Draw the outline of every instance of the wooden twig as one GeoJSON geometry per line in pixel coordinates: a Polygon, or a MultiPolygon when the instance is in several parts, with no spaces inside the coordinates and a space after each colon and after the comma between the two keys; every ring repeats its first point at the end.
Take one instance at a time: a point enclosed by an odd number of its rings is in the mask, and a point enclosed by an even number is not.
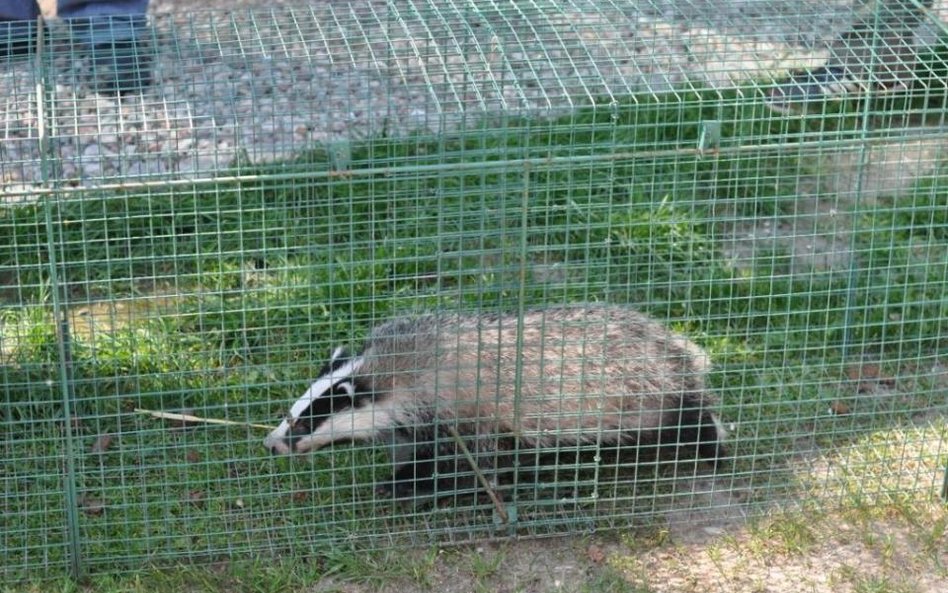
{"type": "MultiPolygon", "coordinates": [[[[457,443],[475,474],[479,482],[493,503],[504,524],[509,522],[509,517],[501,501],[482,472],[457,430],[453,426],[447,425],[448,430],[457,443]]],[[[145,414],[155,418],[200,424],[208,424],[249,427],[266,430],[274,430],[272,426],[220,419],[204,418],[187,414],[174,413],[135,408],[136,413],[145,414]]]]}
{"type": "Polygon", "coordinates": [[[478,480],[495,506],[498,514],[501,518],[504,524],[509,523],[509,517],[503,506],[502,502],[496,494],[488,481],[481,471],[462,438],[455,428],[448,424],[446,427],[460,448],[475,474],[478,480]]]}
{"type": "Polygon", "coordinates": [[[258,424],[234,421],[222,419],[204,418],[187,414],[173,413],[136,408],[134,412],[149,415],[155,418],[164,419],[197,424],[209,424],[248,427],[264,430],[273,430],[274,427],[258,424]]]}

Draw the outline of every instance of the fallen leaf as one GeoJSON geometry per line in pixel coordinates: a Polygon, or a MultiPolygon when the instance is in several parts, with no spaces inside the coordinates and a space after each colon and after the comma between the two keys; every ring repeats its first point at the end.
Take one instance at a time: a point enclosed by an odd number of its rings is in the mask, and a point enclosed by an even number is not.
{"type": "Polygon", "coordinates": [[[850,413],[850,407],[845,403],[837,400],[831,403],[829,409],[829,413],[833,415],[845,415],[850,413]]]}
{"type": "Polygon", "coordinates": [[[880,365],[873,363],[865,363],[860,365],[854,365],[847,368],[846,374],[849,380],[857,383],[856,390],[859,393],[869,393],[875,391],[878,386],[884,386],[893,389],[896,385],[896,378],[883,374],[880,365]]]}
{"type": "Polygon", "coordinates": [[[598,565],[603,563],[606,559],[606,554],[604,550],[599,546],[595,544],[591,544],[587,549],[587,556],[591,562],[598,565]]]}
{"type": "Polygon", "coordinates": [[[90,449],[90,453],[95,454],[101,454],[105,452],[111,444],[113,437],[109,434],[103,434],[96,438],[90,449]]]}
{"type": "Polygon", "coordinates": [[[186,461],[190,463],[198,463],[201,458],[200,454],[195,450],[191,449],[193,450],[188,450],[185,456],[186,461]]]}
{"type": "Polygon", "coordinates": [[[202,490],[193,490],[188,493],[187,500],[190,504],[198,505],[203,504],[205,497],[205,492],[202,490]]]}
{"type": "Polygon", "coordinates": [[[294,491],[291,497],[293,501],[298,503],[306,501],[309,497],[309,492],[304,490],[294,491]]]}
{"type": "Polygon", "coordinates": [[[78,506],[83,513],[93,516],[98,516],[102,515],[105,509],[105,504],[102,500],[92,497],[81,496],[78,501],[78,506]]]}
{"type": "Polygon", "coordinates": [[[847,368],[846,375],[852,381],[876,380],[879,376],[880,370],[878,364],[868,363],[857,365],[853,365],[847,368]]]}

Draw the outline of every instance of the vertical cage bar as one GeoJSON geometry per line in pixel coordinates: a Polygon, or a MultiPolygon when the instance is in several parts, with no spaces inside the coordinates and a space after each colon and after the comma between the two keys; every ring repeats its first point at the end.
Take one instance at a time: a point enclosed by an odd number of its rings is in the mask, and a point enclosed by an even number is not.
{"type": "Polygon", "coordinates": [[[53,219],[53,208],[63,197],[55,189],[59,186],[57,173],[60,169],[50,141],[50,129],[52,125],[52,111],[54,98],[50,92],[54,87],[50,70],[44,63],[45,28],[42,15],[37,20],[37,31],[35,61],[37,72],[36,100],[40,169],[43,182],[46,187],[53,189],[43,197],[49,280],[54,319],[58,329],[57,340],[59,359],[58,369],[63,410],[64,467],[63,484],[70,571],[72,578],[80,578],[83,572],[81,550],[77,486],[77,472],[73,439],[73,393],[71,375],[71,345],[69,321],[65,306],[67,295],[59,274],[57,252],[58,244],[53,219]]]}
{"type": "MultiPolygon", "coordinates": [[[[524,160],[522,173],[523,185],[519,207],[520,211],[519,229],[517,295],[517,319],[516,346],[517,352],[522,352],[524,340],[524,316],[527,308],[526,304],[527,272],[529,264],[528,257],[528,237],[531,182],[530,181],[531,169],[529,160],[524,160]]],[[[519,433],[515,437],[514,456],[514,466],[516,470],[513,475],[514,489],[512,508],[507,509],[510,520],[508,524],[508,531],[513,534],[517,521],[518,514],[517,510],[519,483],[518,475],[519,471],[519,459],[522,446],[519,433]]],[[[523,384],[523,356],[517,358],[514,383],[515,390],[514,405],[514,423],[516,427],[520,425],[523,384]]],[[[529,142],[525,147],[529,155],[529,142]]]]}
{"type": "MultiPolygon", "coordinates": [[[[859,131],[860,135],[860,143],[853,204],[853,218],[862,215],[865,202],[862,198],[866,174],[871,158],[870,126],[871,102],[865,99],[860,110],[861,122],[859,131]]],[[[856,339],[853,334],[853,328],[859,278],[859,262],[854,257],[850,262],[847,283],[847,294],[845,304],[845,326],[840,347],[843,362],[848,360],[853,343],[856,339]]],[[[880,28],[882,24],[882,14],[885,5],[883,0],[876,0],[873,10],[873,30],[870,61],[866,66],[870,72],[879,62],[878,47],[882,34],[880,28]]],[[[854,232],[850,238],[850,248],[854,254],[858,251],[858,235],[854,232]]]]}
{"type": "Polygon", "coordinates": [[[946,461],[943,478],[943,483],[941,493],[942,500],[948,505],[948,461],[946,461]]]}

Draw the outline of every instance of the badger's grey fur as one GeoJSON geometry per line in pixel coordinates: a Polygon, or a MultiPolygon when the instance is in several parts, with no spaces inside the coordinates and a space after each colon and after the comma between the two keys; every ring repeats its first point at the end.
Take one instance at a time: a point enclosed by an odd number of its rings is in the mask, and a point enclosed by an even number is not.
{"type": "Polygon", "coordinates": [[[584,304],[529,310],[521,315],[472,315],[437,313],[394,319],[375,328],[360,354],[351,358],[338,348],[322,374],[292,407],[288,416],[264,441],[274,453],[303,453],[339,441],[374,441],[387,444],[394,467],[393,481],[382,489],[401,496],[436,487],[446,487],[442,476],[467,465],[447,427],[453,426],[477,461],[478,470],[491,480],[503,454],[558,447],[596,445],[607,448],[657,446],[694,451],[691,457],[717,461],[723,454],[724,431],[712,409],[714,402],[704,385],[709,359],[700,347],[629,307],[612,305],[584,304]]]}

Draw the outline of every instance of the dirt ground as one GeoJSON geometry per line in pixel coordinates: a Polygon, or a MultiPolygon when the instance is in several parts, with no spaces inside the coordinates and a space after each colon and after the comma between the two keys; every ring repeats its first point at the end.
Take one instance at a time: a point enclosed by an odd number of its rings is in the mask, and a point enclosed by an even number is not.
{"type": "Polygon", "coordinates": [[[410,560],[395,557],[381,565],[402,566],[397,577],[390,574],[368,575],[358,582],[328,577],[306,593],[413,593],[427,591],[458,593],[486,591],[513,593],[641,591],[659,593],[944,593],[948,578],[948,541],[945,537],[946,512],[936,504],[925,509],[915,508],[908,514],[892,510],[869,514],[841,513],[817,517],[780,515],[732,528],[686,526],[575,539],[562,538],[482,545],[475,548],[441,551],[434,557],[418,554],[410,560]],[[413,569],[403,568],[407,561],[413,569]]]}
{"type": "Polygon", "coordinates": [[[340,571],[307,589],[306,593],[474,593],[621,592],[646,593],[946,593],[948,580],[948,505],[935,494],[944,479],[943,466],[945,418],[934,413],[920,420],[917,429],[881,431],[867,448],[835,451],[812,450],[801,454],[797,469],[799,505],[744,505],[749,496],[740,479],[693,477],[695,496],[691,510],[671,511],[663,519],[644,527],[623,529],[594,535],[517,541],[435,550],[391,550],[368,568],[340,571]],[[918,462],[903,463],[888,457],[889,447],[918,462]]]}

